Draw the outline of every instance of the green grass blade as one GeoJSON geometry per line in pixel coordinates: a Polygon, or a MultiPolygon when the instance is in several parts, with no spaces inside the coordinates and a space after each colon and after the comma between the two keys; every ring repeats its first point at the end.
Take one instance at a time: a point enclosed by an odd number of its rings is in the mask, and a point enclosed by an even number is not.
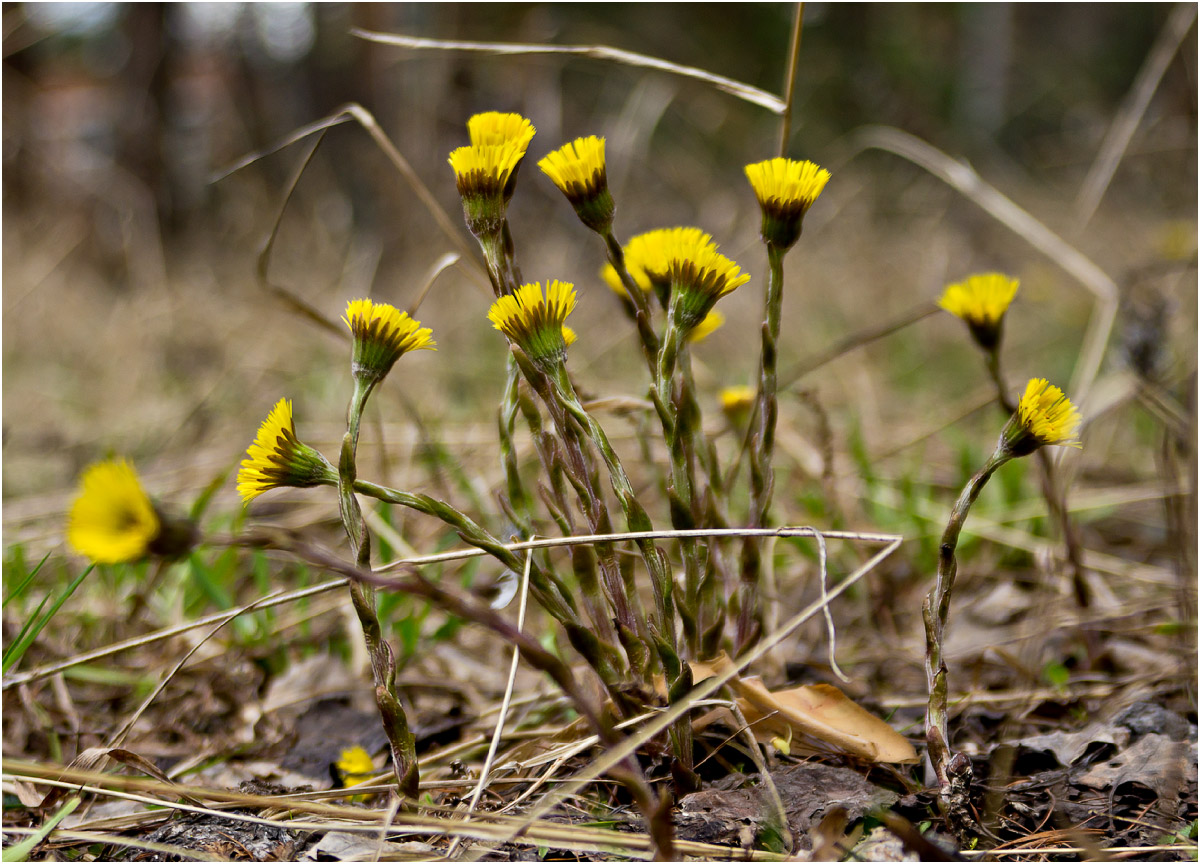
{"type": "Polygon", "coordinates": [[[21,862],[26,860],[35,847],[43,841],[65,817],[75,810],[81,802],[81,798],[75,797],[66,802],[59,811],[49,818],[46,822],[37,832],[18,843],[3,850],[3,854],[0,858],[3,862],[21,862]]]}
{"type": "Polygon", "coordinates": [[[6,608],[10,601],[17,597],[22,595],[24,591],[36,576],[49,557],[51,553],[47,552],[43,558],[21,582],[18,586],[15,587],[3,601],[2,608],[6,608]]]}
{"type": "Polygon", "coordinates": [[[32,629],[25,633],[23,637],[11,646],[9,651],[4,654],[2,672],[7,674],[13,666],[17,663],[40,633],[70,596],[74,593],[83,580],[94,568],[95,564],[91,564],[79,574],[32,629]]]}

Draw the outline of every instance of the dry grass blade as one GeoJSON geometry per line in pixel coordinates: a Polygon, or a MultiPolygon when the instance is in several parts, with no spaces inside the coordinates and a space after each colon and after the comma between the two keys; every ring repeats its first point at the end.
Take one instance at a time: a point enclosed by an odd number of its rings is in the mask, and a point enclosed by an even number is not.
{"type": "Polygon", "coordinates": [[[1075,203],[1077,228],[1082,230],[1094,215],[1138,126],[1172,59],[1178,51],[1184,38],[1196,20],[1197,8],[1194,3],[1181,3],[1174,8],[1151,49],[1132,86],[1112,123],[1097,155],[1081,187],[1075,203]]]}
{"type": "Polygon", "coordinates": [[[854,152],[877,148],[905,158],[947,183],[1052,260],[1094,294],[1097,300],[1069,388],[1073,398],[1082,410],[1097,376],[1113,327],[1118,306],[1119,293],[1116,284],[1102,269],[1025,210],[988,183],[966,162],[954,159],[916,136],[892,127],[870,126],[858,131],[854,137],[854,152]]]}
{"type": "MultiPolygon", "coordinates": [[[[371,113],[357,103],[347,103],[326,117],[299,129],[272,147],[246,156],[211,177],[210,182],[218,181],[264,157],[296,143],[313,134],[322,133],[330,128],[354,120],[365,130],[398,172],[408,183],[444,235],[458,250],[464,261],[469,262],[472,272],[486,283],[486,272],[478,261],[475,250],[466,242],[461,231],[441,206],[408,161],[382,129],[371,113]]],[[[260,278],[265,279],[266,263],[261,255],[258,264],[260,278]]],[[[288,193],[289,198],[308,160],[306,158],[288,193]]],[[[269,243],[262,255],[269,255],[269,243]]]]}
{"type": "MultiPolygon", "coordinates": [[[[652,851],[647,835],[629,834],[604,829],[547,822],[529,822],[525,819],[493,813],[477,813],[469,822],[450,808],[425,807],[423,813],[383,811],[318,803],[294,796],[265,796],[187,786],[174,786],[147,779],[67,770],[54,766],[11,760],[5,779],[20,779],[52,786],[67,786],[91,794],[122,798],[164,808],[295,831],[323,832],[333,830],[374,836],[385,824],[406,832],[446,838],[460,837],[485,842],[512,842],[533,846],[547,846],[580,852],[644,857],[652,851]],[[293,818],[266,818],[228,810],[233,807],[286,813],[293,818]],[[201,800],[213,802],[214,806],[200,807],[175,802],[181,791],[201,800]],[[139,789],[159,793],[162,798],[126,792],[113,792],[117,789],[139,789]],[[52,779],[61,775],[71,781],[52,779]]],[[[694,857],[721,858],[728,855],[729,848],[700,842],[676,841],[679,853],[694,857]]],[[[749,850],[742,860],[761,861],[783,861],[784,855],[749,850]]],[[[124,838],[114,836],[111,842],[122,843],[124,838]]]]}
{"type": "MultiPolygon", "coordinates": [[[[503,736],[504,726],[511,703],[520,657],[519,649],[514,647],[504,694],[496,721],[495,729],[475,788],[469,802],[466,815],[468,819],[475,810],[482,794],[488,783],[491,770],[503,736]]],[[[524,628],[527,606],[530,569],[532,561],[532,550],[528,550],[525,557],[525,565],[520,585],[517,627],[519,631],[524,628]]],[[[459,844],[457,839],[446,854],[447,859],[452,857],[459,844]]]]}
{"type": "Polygon", "coordinates": [[[657,58],[603,45],[559,45],[528,43],[488,42],[432,39],[351,28],[352,34],[368,41],[418,50],[452,50],[504,55],[549,54],[572,55],[610,61],[633,67],[653,69],[707,83],[726,93],[780,115],[786,111],[786,103],[777,96],[744,83],[697,68],[676,64],[657,58]]]}

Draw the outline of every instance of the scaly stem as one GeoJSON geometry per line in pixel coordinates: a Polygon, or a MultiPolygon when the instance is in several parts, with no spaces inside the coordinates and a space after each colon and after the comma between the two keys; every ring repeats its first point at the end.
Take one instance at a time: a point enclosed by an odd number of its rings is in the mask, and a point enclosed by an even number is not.
{"type": "MultiPolygon", "coordinates": [[[[610,483],[625,514],[628,530],[637,532],[653,530],[650,518],[636,497],[628,477],[604,430],[582,406],[566,372],[566,367],[560,364],[545,375],[552,387],[554,397],[586,433],[603,458],[609,473],[610,483]]],[[[681,662],[674,619],[673,582],[665,555],[649,540],[639,538],[636,542],[650,573],[655,596],[657,617],[655,643],[666,674],[670,699],[677,701],[691,688],[690,669],[686,663],[681,662]]],[[[674,753],[678,761],[677,779],[684,789],[698,788],[698,779],[693,770],[692,743],[690,720],[686,715],[672,727],[671,736],[674,753]]]]}
{"type": "MultiPolygon", "coordinates": [[[[395,690],[395,660],[389,644],[383,636],[376,610],[375,589],[358,581],[350,583],[352,602],[361,625],[371,665],[377,704],[393,757],[393,767],[401,797],[411,802],[417,800],[419,789],[419,767],[415,750],[415,741],[407,722],[407,716],[395,690]]],[[[339,507],[344,527],[349,538],[358,569],[370,569],[370,538],[353,490],[356,478],[356,450],[362,411],[376,381],[365,382],[356,375],[354,395],[350,404],[347,431],[343,439],[339,461],[339,507]]]]}
{"type": "MultiPolygon", "coordinates": [[[[750,450],[750,479],[752,503],[749,528],[767,527],[774,480],[772,464],[777,413],[777,346],[781,322],[784,250],[767,242],[769,272],[765,303],[765,319],[762,329],[759,390],[755,408],[757,419],[750,450]]],[[[761,571],[761,557],[758,544],[753,538],[747,538],[743,545],[742,564],[742,579],[739,591],[737,641],[739,654],[755,643],[761,634],[762,624],[759,591],[761,571]]]]}
{"type": "Polygon", "coordinates": [[[940,786],[947,786],[952,780],[948,770],[952,756],[947,730],[947,670],[943,655],[943,638],[957,567],[955,551],[965,519],[985,484],[995,471],[1012,457],[998,449],[978,473],[969,480],[955,504],[941,539],[935,585],[923,604],[923,616],[926,633],[926,670],[929,695],[926,720],[926,727],[930,758],[940,786]]]}

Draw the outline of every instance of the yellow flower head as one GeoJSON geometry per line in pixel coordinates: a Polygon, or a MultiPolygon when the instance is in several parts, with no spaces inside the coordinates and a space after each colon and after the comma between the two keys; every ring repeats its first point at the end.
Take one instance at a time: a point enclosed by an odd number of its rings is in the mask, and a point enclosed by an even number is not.
{"type": "Polygon", "coordinates": [[[615,206],[607,185],[605,154],[605,139],[594,136],[577,139],[548,154],[538,163],[539,167],[566,196],[585,225],[598,233],[607,234],[611,228],[615,206]]]}
{"type": "Polygon", "coordinates": [[[697,343],[702,341],[722,326],[726,320],[725,316],[719,311],[714,308],[708,312],[705,318],[690,331],[687,337],[688,341],[692,343],[697,343]]]}
{"type": "Polygon", "coordinates": [[[1018,291],[1019,281],[1001,273],[983,273],[970,276],[962,282],[948,285],[938,303],[940,307],[966,322],[977,343],[987,351],[995,350],[1001,338],[1003,318],[1018,291]]]}
{"type": "Polygon", "coordinates": [[[765,241],[782,249],[789,249],[800,236],[804,216],[823,190],[831,175],[824,169],[809,161],[800,161],[783,158],[776,158],[745,166],[745,171],[761,207],[763,216],[761,233],[765,241]]]}
{"type": "MultiPolygon", "coordinates": [[[[644,293],[654,292],[664,307],[668,306],[671,280],[670,251],[682,248],[694,249],[709,245],[716,247],[711,242],[711,237],[698,228],[687,227],[657,229],[634,236],[626,243],[623,250],[625,264],[630,276],[644,293]]],[[[601,271],[602,277],[612,290],[622,296],[626,296],[626,289],[612,265],[607,263],[601,271]]]]}
{"type": "Polygon", "coordinates": [[[338,779],[343,787],[348,787],[358,785],[366,781],[375,771],[374,763],[369,753],[362,746],[352,746],[342,750],[339,759],[335,764],[338,779]]]}
{"type": "Polygon", "coordinates": [[[462,199],[465,221],[475,237],[494,236],[499,233],[504,221],[506,205],[511,193],[511,181],[515,181],[515,173],[524,156],[527,143],[521,144],[518,138],[501,143],[464,146],[452,151],[448,160],[455,174],[457,188],[462,199]]]}
{"type": "Polygon", "coordinates": [[[285,398],[279,400],[260,427],[255,440],[250,446],[238,472],[237,487],[238,493],[246,504],[262,493],[277,487],[310,487],[320,485],[337,485],[338,474],[331,464],[317,451],[299,441],[295,431],[290,401],[285,398]]]}
{"type": "Polygon", "coordinates": [[[67,535],[68,542],[76,551],[98,563],[107,564],[136,560],[147,555],[161,532],[161,520],[143,488],[133,467],[122,458],[90,465],[82,474],[79,493],[69,513],[67,535]]]}
{"type": "Polygon", "coordinates": [[[732,420],[743,420],[753,406],[757,393],[754,388],[742,385],[723,388],[720,392],[719,397],[722,411],[732,420]]]}
{"type": "Polygon", "coordinates": [[[504,186],[503,198],[506,203],[512,198],[520,165],[536,130],[528,119],[516,113],[504,113],[492,111],[474,115],[467,122],[471,145],[476,147],[499,146],[512,144],[518,149],[519,157],[504,186]]]}
{"type": "Polygon", "coordinates": [[[354,338],[352,368],[355,377],[374,382],[382,380],[401,356],[409,351],[425,349],[435,350],[436,342],[432,339],[431,330],[389,304],[375,303],[369,299],[360,299],[349,302],[343,321],[350,327],[354,338]]]}
{"type": "Polygon", "coordinates": [[[574,332],[564,326],[565,319],[575,308],[576,294],[572,284],[555,280],[549,283],[544,298],[540,282],[523,285],[513,294],[502,296],[493,303],[488,314],[489,320],[540,367],[551,368],[565,361],[567,345],[574,341],[574,332]]]}
{"type": "MultiPolygon", "coordinates": [[[[622,297],[628,297],[627,289],[613,265],[606,262],[600,270],[601,277],[612,291],[622,297]]],[[[626,265],[629,274],[639,289],[644,293],[648,293],[653,288],[649,279],[644,270],[631,268],[627,256],[626,265]]]]}
{"type": "Polygon", "coordinates": [[[471,145],[479,147],[515,143],[523,157],[536,131],[531,122],[519,114],[492,111],[477,114],[471,117],[467,124],[471,145]]]}
{"type": "Polygon", "coordinates": [[[670,263],[671,289],[671,302],[674,309],[675,323],[686,332],[700,324],[719,299],[749,281],[751,275],[741,273],[737,264],[718,252],[708,236],[681,230],[665,238],[664,249],[670,263]]]}
{"type": "Polygon", "coordinates": [[[1043,446],[1059,445],[1081,447],[1078,436],[1081,419],[1079,412],[1059,388],[1049,384],[1046,379],[1035,378],[1029,381],[1015,413],[1006,426],[1001,438],[1001,448],[1013,456],[1024,456],[1043,446]]]}

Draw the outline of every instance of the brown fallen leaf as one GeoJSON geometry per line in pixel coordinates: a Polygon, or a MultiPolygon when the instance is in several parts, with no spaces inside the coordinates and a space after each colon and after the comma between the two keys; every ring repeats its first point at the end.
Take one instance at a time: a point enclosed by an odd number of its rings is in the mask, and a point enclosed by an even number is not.
{"type": "MultiPolygon", "coordinates": [[[[836,687],[826,684],[807,685],[771,692],[757,676],[735,678],[728,683],[757,740],[764,744],[775,739],[791,740],[794,735],[809,736],[831,745],[849,754],[868,761],[894,763],[916,763],[918,758],[912,744],[885,722],[856,704],[836,687]]],[[[694,677],[697,682],[727,670],[732,664],[726,655],[722,654],[713,660],[691,664],[694,677]]]]}

